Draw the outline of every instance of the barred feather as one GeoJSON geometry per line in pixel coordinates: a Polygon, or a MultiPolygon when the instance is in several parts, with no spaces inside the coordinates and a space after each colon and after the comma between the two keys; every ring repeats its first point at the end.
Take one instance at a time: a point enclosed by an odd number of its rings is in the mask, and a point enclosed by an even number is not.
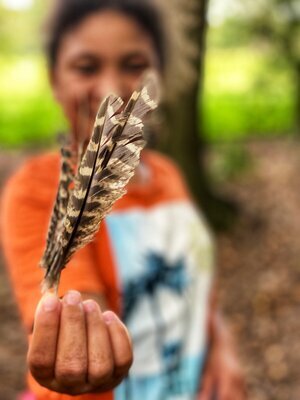
{"type": "MultiPolygon", "coordinates": [[[[92,136],[80,163],[77,173],[74,179],[74,188],[70,194],[67,209],[60,223],[62,229],[56,229],[57,234],[49,233],[46,254],[42,261],[42,265],[46,270],[43,286],[43,290],[47,290],[53,287],[57,289],[61,272],[74,253],[92,240],[99,228],[101,222],[116,201],[126,192],[125,187],[134,173],[139,161],[141,151],[146,143],[143,137],[143,124],[142,120],[148,113],[156,108],[158,99],[157,82],[153,75],[147,77],[145,86],[139,91],[134,92],[131,98],[123,110],[123,100],[113,95],[109,96],[101,105],[97,115],[92,136]],[[56,244],[50,243],[52,238],[56,238],[56,244]]],[[[55,221],[49,226],[59,226],[55,221]]],[[[55,218],[59,214],[55,212],[55,218]]]]}
{"type": "Polygon", "coordinates": [[[66,213],[68,203],[70,195],[70,185],[74,178],[74,163],[73,154],[70,147],[69,143],[63,143],[63,147],[61,149],[61,166],[58,190],[57,193],[51,218],[48,233],[45,252],[40,262],[40,266],[46,268],[51,262],[51,258],[58,239],[63,227],[63,219],[66,213]]]}

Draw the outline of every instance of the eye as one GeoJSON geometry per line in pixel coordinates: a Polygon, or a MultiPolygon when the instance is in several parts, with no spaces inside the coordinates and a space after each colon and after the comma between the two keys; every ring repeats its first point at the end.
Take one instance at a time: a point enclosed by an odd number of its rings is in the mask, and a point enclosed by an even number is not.
{"type": "Polygon", "coordinates": [[[81,75],[86,76],[90,76],[96,73],[98,69],[98,66],[95,64],[90,63],[86,63],[84,64],[77,64],[75,67],[76,72],[80,74],[81,75]]]}
{"type": "Polygon", "coordinates": [[[127,61],[126,63],[125,61],[122,67],[123,71],[132,74],[138,74],[142,72],[148,68],[149,67],[149,63],[145,61],[127,61]]]}

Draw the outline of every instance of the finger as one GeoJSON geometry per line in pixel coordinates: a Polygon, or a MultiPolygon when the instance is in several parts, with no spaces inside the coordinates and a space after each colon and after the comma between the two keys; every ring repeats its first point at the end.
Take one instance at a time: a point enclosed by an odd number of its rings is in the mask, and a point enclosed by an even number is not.
{"type": "Polygon", "coordinates": [[[229,380],[220,380],[219,386],[218,397],[221,400],[234,400],[235,398],[235,393],[236,391],[234,385],[231,385],[229,380]]]}
{"type": "Polygon", "coordinates": [[[230,399],[237,400],[246,400],[247,398],[247,392],[245,387],[241,382],[237,382],[233,387],[232,391],[231,392],[233,393],[230,399]]]}
{"type": "Polygon", "coordinates": [[[133,360],[132,345],[127,329],[117,316],[111,311],[106,311],[108,312],[103,313],[103,318],[107,326],[110,338],[114,361],[114,374],[115,378],[123,377],[128,374],[129,369],[132,364],[133,360]]]}
{"type": "Polygon", "coordinates": [[[239,390],[235,388],[231,388],[230,392],[226,394],[225,400],[227,399],[234,400],[244,400],[244,398],[242,394],[239,390]]]}
{"type": "Polygon", "coordinates": [[[112,377],[114,368],[114,362],[108,329],[102,317],[100,308],[94,300],[88,300],[83,303],[86,319],[87,330],[88,366],[88,379],[89,383],[96,387],[108,383],[112,377]]]}
{"type": "Polygon", "coordinates": [[[216,390],[217,389],[213,386],[213,382],[212,375],[208,373],[207,372],[204,378],[203,383],[201,387],[199,395],[198,400],[213,400],[214,393],[216,390]]]}
{"type": "Polygon", "coordinates": [[[227,374],[222,374],[219,378],[218,387],[219,385],[219,396],[220,400],[244,400],[246,395],[245,385],[244,384],[243,380],[240,375],[236,376],[230,376],[226,373],[227,374]]]}
{"type": "Polygon", "coordinates": [[[73,291],[69,291],[62,301],[62,307],[57,352],[55,371],[55,376],[57,380],[61,385],[70,386],[80,385],[85,383],[87,370],[87,344],[85,320],[81,296],[79,292],[73,291]]]}
{"type": "Polygon", "coordinates": [[[61,305],[59,300],[53,293],[44,295],[39,304],[36,311],[32,339],[29,348],[27,359],[30,370],[35,379],[40,380],[52,379],[54,376],[54,372],[56,356],[56,351],[60,319],[61,305]]]}

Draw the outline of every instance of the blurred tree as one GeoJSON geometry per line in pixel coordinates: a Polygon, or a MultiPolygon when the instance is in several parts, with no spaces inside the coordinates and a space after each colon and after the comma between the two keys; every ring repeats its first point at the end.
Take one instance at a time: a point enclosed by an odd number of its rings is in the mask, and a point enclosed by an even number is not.
{"type": "Polygon", "coordinates": [[[231,202],[217,196],[212,190],[206,170],[205,161],[207,146],[203,129],[201,110],[198,103],[202,101],[205,49],[207,26],[207,14],[209,0],[174,0],[174,6],[171,14],[169,1],[166,13],[170,24],[169,28],[172,35],[170,42],[169,64],[166,88],[166,100],[164,108],[164,115],[165,119],[164,128],[165,136],[161,146],[163,151],[176,160],[181,167],[196,200],[204,211],[210,223],[216,228],[225,228],[231,223],[235,210],[231,202]]]}

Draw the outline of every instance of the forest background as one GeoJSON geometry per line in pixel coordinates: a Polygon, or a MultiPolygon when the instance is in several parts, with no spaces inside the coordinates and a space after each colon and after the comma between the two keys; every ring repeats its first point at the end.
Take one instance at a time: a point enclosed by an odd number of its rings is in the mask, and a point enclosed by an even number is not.
{"type": "MultiPolygon", "coordinates": [[[[292,31],[295,19],[299,18],[299,3],[288,0],[260,0],[255,2],[239,0],[211,0],[208,11],[209,28],[206,48],[203,100],[199,106],[203,108],[203,133],[206,140],[210,143],[240,141],[255,137],[262,138],[294,134],[296,130],[296,111],[297,99],[296,68],[283,50],[291,45],[283,35],[293,36],[294,47],[299,46],[299,23],[296,31],[292,31]],[[280,39],[283,43],[280,50],[280,39]]],[[[65,128],[65,121],[58,108],[53,101],[46,78],[46,66],[41,51],[41,23],[45,7],[44,0],[1,0],[0,5],[0,146],[6,148],[47,146],[55,140],[55,133],[65,128]]]]}

